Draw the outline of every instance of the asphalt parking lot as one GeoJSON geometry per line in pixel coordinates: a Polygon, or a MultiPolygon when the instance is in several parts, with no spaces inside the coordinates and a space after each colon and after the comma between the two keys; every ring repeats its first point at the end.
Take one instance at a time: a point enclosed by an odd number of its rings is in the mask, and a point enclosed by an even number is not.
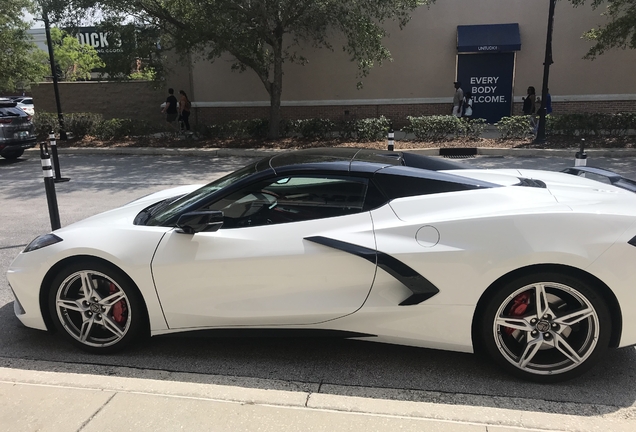
{"type": "MultiPolygon", "coordinates": [[[[0,366],[89,373],[98,375],[149,376],[261,388],[284,389],[405,400],[419,400],[453,404],[502,407],[520,410],[553,412],[562,414],[595,415],[623,412],[636,416],[636,349],[628,348],[611,352],[603,362],[579,380],[556,385],[539,385],[519,381],[501,373],[496,367],[472,355],[356,341],[321,339],[231,339],[198,337],[157,337],[114,356],[95,356],[78,351],[59,337],[23,327],[13,314],[13,300],[5,275],[11,261],[29,241],[38,235],[50,231],[50,226],[39,158],[31,153],[17,161],[0,160],[0,341],[0,366]]],[[[205,183],[246,163],[248,158],[213,158],[165,156],[65,155],[61,158],[62,175],[71,178],[70,182],[56,184],[62,226],[126,203],[140,196],[173,186],[194,183],[205,183]]],[[[573,159],[536,157],[517,158],[501,157],[481,157],[457,161],[475,167],[498,168],[521,168],[559,170],[572,165],[573,159]]],[[[606,168],[636,180],[636,158],[605,158],[590,160],[589,165],[606,168]]]]}

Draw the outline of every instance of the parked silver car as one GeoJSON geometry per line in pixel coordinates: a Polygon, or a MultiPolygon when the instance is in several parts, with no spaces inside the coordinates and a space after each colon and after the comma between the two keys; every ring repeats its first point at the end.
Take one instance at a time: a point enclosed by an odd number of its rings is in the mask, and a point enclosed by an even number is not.
{"type": "Polygon", "coordinates": [[[0,99],[0,156],[9,159],[15,159],[21,156],[25,149],[35,146],[37,138],[31,118],[27,113],[18,107],[15,102],[8,99],[0,99]]]}

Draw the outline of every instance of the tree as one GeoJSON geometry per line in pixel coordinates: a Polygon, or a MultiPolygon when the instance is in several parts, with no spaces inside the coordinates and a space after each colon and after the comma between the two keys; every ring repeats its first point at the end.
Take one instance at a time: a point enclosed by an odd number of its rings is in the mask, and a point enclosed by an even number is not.
{"type": "Polygon", "coordinates": [[[228,52],[235,60],[232,69],[240,71],[250,69],[255,72],[270,96],[269,137],[274,138],[279,136],[281,98],[283,87],[283,63],[288,62],[304,64],[308,61],[300,52],[303,46],[334,49],[330,41],[336,33],[346,36],[342,49],[358,64],[360,77],[366,76],[374,65],[390,59],[390,53],[382,43],[387,34],[382,25],[389,20],[396,20],[401,28],[409,21],[411,12],[418,6],[432,4],[434,0],[192,0],[47,0],[54,15],[59,20],[85,16],[86,11],[98,6],[107,21],[121,23],[134,17],[140,25],[161,29],[163,47],[175,50],[182,55],[196,53],[211,61],[228,52]]]}
{"type": "Polygon", "coordinates": [[[30,23],[23,21],[23,11],[32,10],[33,6],[30,0],[0,0],[0,48],[0,91],[15,92],[18,88],[23,88],[31,82],[41,81],[46,74],[46,68],[42,61],[42,54],[31,41],[31,37],[27,33],[30,23]]]}
{"type": "MultiPolygon", "coordinates": [[[[590,49],[585,57],[592,59],[613,48],[627,48],[636,49],[636,0],[591,0],[592,9],[597,9],[606,4],[606,8],[602,15],[608,18],[608,23],[588,31],[583,35],[589,40],[594,41],[594,45],[590,49]]],[[[588,0],[569,0],[576,6],[584,4],[588,0]]]]}
{"type": "Polygon", "coordinates": [[[56,65],[60,73],[59,78],[66,81],[75,81],[79,79],[87,80],[91,78],[91,71],[105,66],[104,62],[100,59],[94,47],[86,44],[80,44],[78,40],[64,31],[57,28],[51,28],[51,41],[53,46],[56,65]]]}

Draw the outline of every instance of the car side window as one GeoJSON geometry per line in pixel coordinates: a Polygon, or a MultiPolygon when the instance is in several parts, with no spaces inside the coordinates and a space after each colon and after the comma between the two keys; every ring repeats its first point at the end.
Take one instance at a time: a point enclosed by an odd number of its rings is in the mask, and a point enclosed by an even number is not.
{"type": "Polygon", "coordinates": [[[313,176],[287,176],[251,185],[227,196],[207,206],[206,210],[216,210],[224,212],[224,224],[222,229],[227,229],[296,222],[334,217],[362,212],[367,188],[367,180],[359,179],[313,176]]]}

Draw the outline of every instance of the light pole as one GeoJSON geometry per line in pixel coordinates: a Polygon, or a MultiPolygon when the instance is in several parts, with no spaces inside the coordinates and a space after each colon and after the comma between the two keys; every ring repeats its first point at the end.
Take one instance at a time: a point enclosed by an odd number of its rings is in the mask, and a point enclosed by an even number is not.
{"type": "Polygon", "coordinates": [[[545,133],[546,125],[546,109],[548,89],[549,73],[550,66],[553,62],[552,51],[552,41],[554,18],[556,0],[550,0],[548,19],[548,23],[545,54],[541,103],[539,111],[539,123],[536,137],[534,141],[536,143],[545,143],[546,139],[545,133]]]}
{"type": "Polygon", "coordinates": [[[58,120],[60,129],[60,140],[67,140],[63,115],[61,108],[57,76],[57,73],[50,31],[50,27],[47,10],[43,5],[42,11],[44,24],[45,24],[45,30],[50,61],[54,91],[58,116],[58,120]]]}

